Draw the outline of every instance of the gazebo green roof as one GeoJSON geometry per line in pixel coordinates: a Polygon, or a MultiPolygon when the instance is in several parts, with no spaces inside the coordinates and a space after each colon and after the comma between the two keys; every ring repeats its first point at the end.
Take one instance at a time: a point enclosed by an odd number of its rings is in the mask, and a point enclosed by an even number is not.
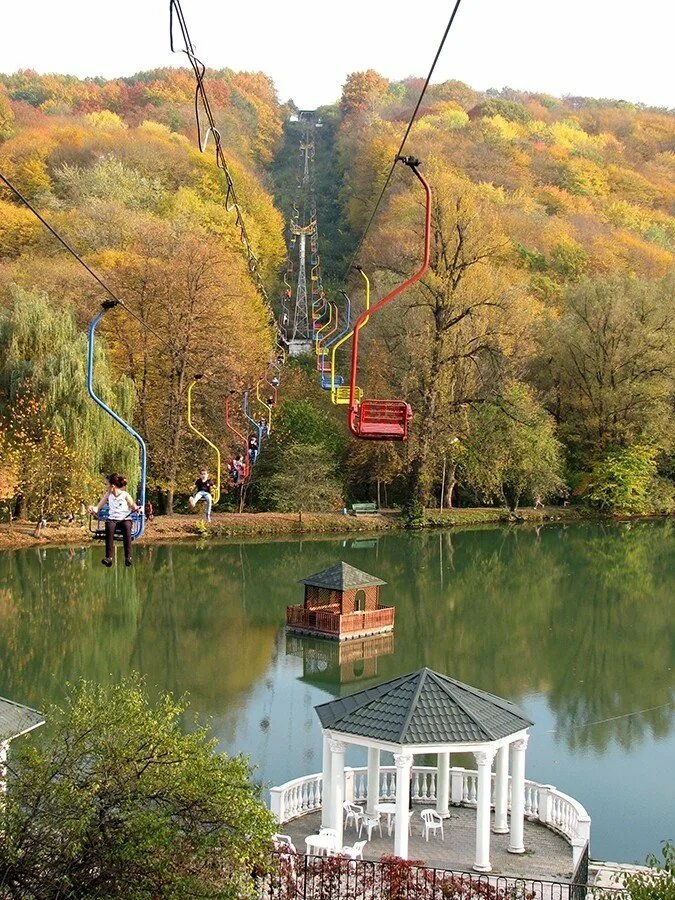
{"type": "Polygon", "coordinates": [[[300,581],[306,585],[335,590],[345,590],[387,584],[380,579],[359,570],[343,562],[341,562],[300,581]]]}
{"type": "Polygon", "coordinates": [[[10,740],[44,724],[45,720],[39,712],[28,707],[0,697],[0,742],[10,740]]]}
{"type": "Polygon", "coordinates": [[[491,742],[519,732],[533,724],[518,707],[508,701],[440,674],[427,667],[339,699],[319,705],[315,708],[324,729],[400,745],[453,744],[491,742]]]}

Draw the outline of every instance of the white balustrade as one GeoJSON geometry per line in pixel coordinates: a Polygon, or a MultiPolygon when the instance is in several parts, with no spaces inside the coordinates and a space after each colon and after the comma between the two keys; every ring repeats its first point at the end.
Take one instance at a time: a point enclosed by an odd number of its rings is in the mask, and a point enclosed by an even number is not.
{"type": "MultiPolygon", "coordinates": [[[[572,846],[575,864],[590,836],[590,818],[582,805],[554,787],[525,780],[525,816],[538,821],[567,838],[572,846]]],[[[270,808],[280,824],[321,808],[322,794],[322,775],[319,773],[295,779],[270,790],[270,808]]],[[[477,794],[477,771],[452,766],[450,770],[450,801],[455,805],[476,806],[477,794]]],[[[415,802],[429,804],[436,803],[437,771],[435,767],[419,766],[412,769],[412,797],[415,802]]],[[[394,766],[381,766],[380,771],[380,802],[394,802],[396,794],[396,771],[394,766]]],[[[349,771],[350,791],[353,787],[353,802],[362,803],[367,800],[367,768],[359,767],[349,771]]],[[[508,807],[511,808],[511,779],[509,778],[508,807]]],[[[492,776],[491,798],[494,806],[494,772],[492,776]]]]}

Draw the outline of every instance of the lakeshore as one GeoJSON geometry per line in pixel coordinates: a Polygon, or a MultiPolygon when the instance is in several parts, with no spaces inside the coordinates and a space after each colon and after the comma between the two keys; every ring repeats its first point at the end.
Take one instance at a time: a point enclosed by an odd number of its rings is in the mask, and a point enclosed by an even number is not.
{"type": "MultiPolygon", "coordinates": [[[[297,513],[254,512],[242,513],[214,513],[210,524],[206,524],[200,514],[177,514],[155,517],[148,523],[145,533],[138,543],[160,543],[178,541],[195,541],[215,538],[287,535],[332,535],[382,532],[406,529],[406,521],[399,510],[383,510],[375,514],[353,516],[337,512],[315,513],[303,513],[301,524],[297,513]]],[[[518,509],[517,517],[504,508],[464,508],[445,510],[430,509],[417,527],[422,529],[514,523],[542,524],[548,522],[575,522],[585,517],[576,507],[551,507],[541,509],[527,508],[518,509]]],[[[79,544],[92,538],[87,524],[65,524],[49,523],[38,531],[35,522],[17,521],[11,527],[7,524],[0,525],[0,550],[21,549],[37,546],[79,544]]]]}

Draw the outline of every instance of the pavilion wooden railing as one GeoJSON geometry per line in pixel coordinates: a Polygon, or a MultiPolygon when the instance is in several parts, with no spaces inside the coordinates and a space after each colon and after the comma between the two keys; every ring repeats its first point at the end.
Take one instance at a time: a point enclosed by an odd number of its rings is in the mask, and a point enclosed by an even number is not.
{"type": "Polygon", "coordinates": [[[333,634],[346,634],[364,631],[368,631],[393,626],[395,613],[395,607],[381,606],[376,610],[343,614],[339,614],[339,608],[334,606],[309,608],[300,605],[287,607],[287,625],[333,634]]]}
{"type": "MultiPolygon", "coordinates": [[[[525,780],[525,814],[527,818],[537,821],[566,838],[572,847],[574,867],[578,864],[590,840],[590,818],[582,805],[573,798],[559,791],[553,786],[525,780]]],[[[270,790],[270,808],[280,824],[320,809],[322,800],[322,774],[318,773],[298,778],[270,790]]],[[[449,801],[452,805],[475,806],[477,795],[477,771],[451,766],[449,784],[449,801]]],[[[437,771],[435,767],[415,766],[412,771],[412,798],[414,803],[436,803],[437,771]]],[[[367,768],[345,768],[345,799],[351,802],[365,802],[367,794],[367,768]]],[[[379,801],[394,802],[396,790],[396,769],[392,766],[382,766],[380,770],[379,801]]],[[[494,802],[495,774],[492,778],[492,806],[494,802]]],[[[511,781],[509,777],[509,810],[511,803],[511,781]]]]}

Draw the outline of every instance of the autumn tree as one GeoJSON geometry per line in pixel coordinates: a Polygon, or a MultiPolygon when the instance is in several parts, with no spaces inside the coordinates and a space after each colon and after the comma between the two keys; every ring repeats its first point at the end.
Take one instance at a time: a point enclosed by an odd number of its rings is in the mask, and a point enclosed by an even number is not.
{"type": "Polygon", "coordinates": [[[321,444],[304,444],[295,442],[285,449],[283,468],[272,476],[264,487],[264,496],[278,511],[297,512],[299,525],[302,526],[302,511],[333,511],[343,503],[341,485],[337,479],[333,462],[326,454],[321,444]]]}
{"type": "Polygon", "coordinates": [[[389,82],[372,69],[362,72],[356,72],[349,75],[343,88],[340,104],[342,114],[346,116],[366,114],[375,110],[379,102],[387,92],[389,87],[389,82]]]}
{"type": "Polygon", "coordinates": [[[3,85],[0,84],[0,142],[12,136],[14,125],[14,114],[10,104],[6,89],[3,85]]]}
{"type": "Polygon", "coordinates": [[[646,438],[665,448],[672,447],[671,407],[675,389],[675,328],[670,309],[673,291],[672,277],[658,282],[613,277],[584,282],[566,292],[560,314],[551,315],[541,337],[541,347],[536,369],[537,381],[547,389],[550,407],[560,424],[561,432],[578,458],[584,459],[608,449],[625,447],[646,438]]]}
{"type": "MultiPolygon", "coordinates": [[[[404,319],[392,311],[379,327],[385,331],[389,354],[394,357],[401,389],[414,408],[413,431],[408,460],[409,476],[408,495],[427,504],[435,476],[436,449],[462,433],[466,407],[482,401],[498,390],[502,372],[514,344],[518,305],[526,293],[523,282],[508,268],[509,244],[482,191],[433,162],[427,175],[433,183],[432,249],[430,271],[404,301],[404,319]]],[[[399,282],[418,264],[421,240],[418,227],[412,228],[413,215],[420,215],[404,194],[390,206],[388,224],[378,238],[380,257],[399,282]],[[406,251],[403,258],[399,252],[402,241],[406,251]]]]}
{"type": "Polygon", "coordinates": [[[274,825],[245,758],[221,755],[204,726],[185,732],[182,723],[187,703],[164,694],[153,704],[140,680],[132,678],[107,688],[88,683],[69,689],[63,706],[46,709],[47,729],[16,749],[9,770],[10,788],[3,804],[0,843],[0,897],[108,896],[112,897],[187,896],[235,898],[253,895],[255,870],[265,870],[274,825]]]}
{"type": "Polygon", "coordinates": [[[564,490],[561,445],[555,434],[555,424],[552,418],[537,402],[531,390],[523,384],[512,382],[503,388],[502,396],[476,406],[469,414],[469,434],[461,465],[466,485],[474,490],[484,501],[501,503],[514,512],[525,498],[544,500],[564,490]]]}

